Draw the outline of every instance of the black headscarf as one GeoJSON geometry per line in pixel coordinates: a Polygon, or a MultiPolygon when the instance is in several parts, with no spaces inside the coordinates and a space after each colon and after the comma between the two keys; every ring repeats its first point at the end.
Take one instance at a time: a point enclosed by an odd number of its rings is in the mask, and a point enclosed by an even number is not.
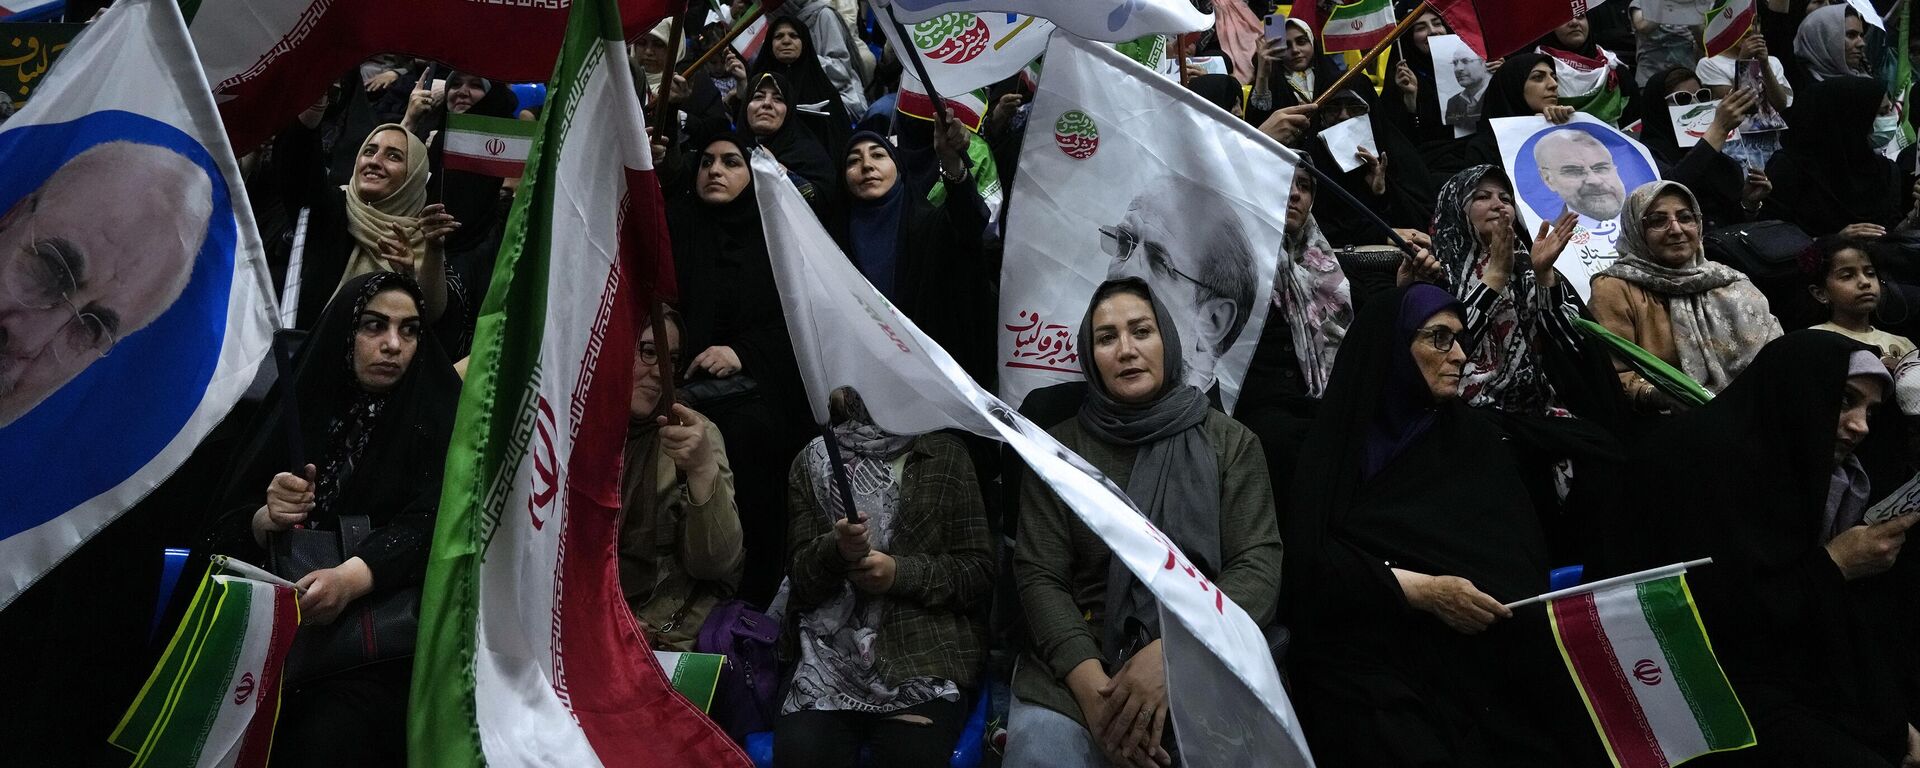
{"type": "Polygon", "coordinates": [[[1193,79],[1188,85],[1189,89],[1230,113],[1237,107],[1243,107],[1242,100],[1243,91],[1240,82],[1230,75],[1208,74],[1193,79]]]}
{"type": "Polygon", "coordinates": [[[836,166],[828,155],[819,135],[803,127],[808,117],[802,110],[793,86],[784,76],[776,73],[751,74],[744,88],[735,118],[736,130],[745,133],[752,133],[747,118],[749,104],[754,94],[769,83],[786,102],[787,110],[784,120],[773,134],[755,139],[758,144],[767,148],[787,170],[809,182],[815,188],[806,196],[812,199],[825,194],[834,186],[836,166]]]}
{"type": "Polygon", "coordinates": [[[1491,129],[1487,122],[1497,118],[1535,115],[1539,112],[1527,105],[1524,90],[1531,70],[1541,62],[1552,62],[1547,56],[1536,53],[1518,53],[1507,57],[1499,70],[1492,75],[1484,96],[1479,131],[1491,136],[1491,129]]]}
{"type": "Polygon", "coordinates": [[[1392,46],[1388,58],[1380,103],[1382,113],[1398,125],[1409,138],[1419,143],[1451,141],[1454,137],[1452,127],[1446,124],[1437,95],[1437,86],[1430,52],[1422,52],[1409,40],[1403,38],[1392,46]],[[1400,62],[1405,62],[1415,75],[1418,85],[1414,109],[1410,114],[1405,106],[1402,92],[1394,77],[1400,62]]]}
{"type": "Polygon", "coordinates": [[[1679,147],[1670,118],[1666,98],[1669,83],[1681,82],[1687,79],[1697,79],[1695,72],[1690,67],[1672,67],[1655,73],[1638,93],[1638,105],[1632,109],[1642,117],[1640,140],[1660,161],[1670,164],[1677,163],[1686,152],[1679,147]]]}
{"type": "Polygon", "coordinates": [[[1774,189],[1767,202],[1776,216],[1797,224],[1814,236],[1833,233],[1852,223],[1869,222],[1891,227],[1903,216],[1907,199],[1898,167],[1871,147],[1869,138],[1885,89],[1873,79],[1862,77],[1843,77],[1807,83],[1796,95],[1790,129],[1783,134],[1782,148],[1770,158],[1766,170],[1774,189]]]}
{"type": "MultiPolygon", "coordinates": [[[[698,193],[701,173],[695,171],[687,194],[676,197],[669,207],[668,220],[686,328],[685,348],[695,354],[712,345],[727,345],[737,328],[747,324],[736,317],[749,307],[728,299],[729,291],[744,291],[743,297],[765,298],[763,289],[772,286],[772,272],[753,177],[749,174],[746,187],[732,201],[715,205],[702,200],[698,193]],[[742,276],[749,277],[742,283],[734,282],[742,276]]],[[[702,152],[716,142],[732,143],[749,162],[756,145],[752,134],[743,130],[710,138],[697,149],[702,152]]],[[[776,293],[773,310],[780,311],[776,293]]]]}
{"type": "MultiPolygon", "coordinates": [[[[1911,615],[1913,556],[1903,556],[1892,574],[1846,583],[1819,542],[1834,465],[1835,431],[1852,354],[1872,348],[1834,333],[1803,329],[1768,343],[1746,370],[1714,400],[1675,419],[1648,437],[1636,450],[1629,496],[1608,535],[1608,572],[1623,572],[1708,557],[1715,562],[1687,574],[1720,663],[1758,726],[1783,707],[1821,712],[1832,724],[1894,760],[1904,748],[1905,709],[1899,702],[1902,666],[1911,674],[1910,634],[1898,640],[1876,636],[1873,624],[1896,614],[1911,615]],[[1876,609],[1872,592],[1905,584],[1899,610],[1876,609]]],[[[1875,432],[1867,443],[1889,437],[1875,432]]]]}
{"type": "Polygon", "coordinates": [[[229,476],[223,496],[226,507],[238,510],[243,530],[272,478],[279,472],[299,472],[296,460],[317,465],[316,509],[309,520],[313,528],[335,529],[340,514],[366,515],[377,530],[357,552],[374,572],[377,585],[416,583],[422,575],[461,383],[429,326],[423,322],[415,355],[399,381],[385,393],[370,393],[359,387],[352,365],[358,318],[375,295],[393,289],[405,290],[419,308],[425,305],[421,288],[410,278],[393,272],[375,272],[347,280],[325,308],[295,362],[292,380],[279,382],[265,404],[246,453],[236,465],[244,468],[229,476]],[[294,398],[302,457],[292,457],[284,398],[294,398]]]}
{"type": "MultiPolygon", "coordinates": [[[[1080,364],[1087,383],[1087,397],[1078,414],[1078,424],[1092,437],[1106,443],[1139,448],[1126,492],[1136,507],[1210,577],[1217,578],[1222,563],[1220,535],[1220,481],[1217,455],[1203,428],[1209,408],[1206,396],[1183,380],[1185,367],[1178,329],[1147,283],[1137,277],[1106,281],[1096,291],[1079,329],[1080,364]],[[1162,343],[1161,389],[1151,401],[1137,405],[1113,399],[1094,361],[1094,314],[1099,304],[1122,293],[1146,296],[1152,307],[1162,343]]],[[[1151,637],[1159,637],[1157,605],[1150,592],[1126,568],[1121,558],[1113,557],[1109,565],[1103,649],[1110,663],[1129,650],[1130,624],[1144,627],[1151,637]]]]}
{"type": "Polygon", "coordinates": [[[749,65],[748,83],[757,83],[761,74],[775,74],[785,78],[791,87],[782,91],[787,94],[790,111],[801,105],[824,104],[825,115],[806,122],[807,127],[817,133],[821,146],[830,148],[843,146],[853,124],[839,90],[826,74],[807,24],[798,16],[782,15],[769,20],[767,37],[749,65]],[[773,34],[782,26],[793,27],[798,33],[802,46],[799,57],[791,64],[781,63],[773,54],[773,34]]]}

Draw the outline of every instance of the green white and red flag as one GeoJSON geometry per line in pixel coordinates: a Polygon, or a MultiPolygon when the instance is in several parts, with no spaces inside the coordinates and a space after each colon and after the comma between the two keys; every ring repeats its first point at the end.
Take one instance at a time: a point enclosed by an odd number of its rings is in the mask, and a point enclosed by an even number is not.
{"type": "Polygon", "coordinates": [[[529,151],[540,126],[535,122],[506,118],[451,113],[447,115],[443,158],[444,168],[502,178],[518,178],[523,174],[529,151]]]}
{"type": "Polygon", "coordinates": [[[158,665],[108,740],[134,756],[131,767],[261,768],[266,765],[279,708],[283,665],[299,624],[299,609],[293,586],[216,573],[210,567],[158,665]]]}
{"type": "MultiPolygon", "coordinates": [[[[927,94],[927,89],[911,69],[904,69],[901,74],[896,110],[902,115],[928,121],[937,121],[937,111],[932,98],[927,94]]],[[[942,92],[941,96],[952,116],[973,131],[978,132],[988,109],[986,89],[982,88],[967,92],[953,93],[942,92]]]]}
{"type": "Polygon", "coordinates": [[[673,279],[662,201],[614,0],[574,2],[522,183],[507,223],[491,286],[482,306],[451,445],[423,598],[409,714],[409,753],[412,766],[743,766],[749,762],[725,733],[673,687],[623,599],[615,554],[620,522],[622,459],[637,333],[654,299],[672,295],[673,279]]]}
{"type": "Polygon", "coordinates": [[[1685,580],[1686,564],[1677,564],[1603,581],[1574,594],[1550,593],[1547,607],[1560,650],[1615,766],[1619,768],[1665,768],[1707,753],[1741,749],[1755,744],[1755,733],[1737,696],[1718,663],[1685,580]]]}
{"type": "Polygon", "coordinates": [[[1391,0],[1361,0],[1353,3],[1337,6],[1329,13],[1321,30],[1322,47],[1324,52],[1361,51],[1370,49],[1388,36],[1395,25],[1394,7],[1391,0]]]}
{"type": "Polygon", "coordinates": [[[1702,36],[1705,52],[1708,57],[1718,56],[1732,49],[1752,26],[1756,12],[1753,0],[1719,0],[1706,13],[1702,36]]]}

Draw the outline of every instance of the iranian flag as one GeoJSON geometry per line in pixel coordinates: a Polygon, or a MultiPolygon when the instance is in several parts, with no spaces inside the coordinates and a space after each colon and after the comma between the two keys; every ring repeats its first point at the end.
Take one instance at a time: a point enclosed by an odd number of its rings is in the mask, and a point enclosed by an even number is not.
{"type": "Polygon", "coordinates": [[[1587,13],[1590,7],[1601,5],[1601,0],[1459,0],[1429,0],[1429,4],[1445,19],[1449,28],[1486,60],[1498,59],[1533,45],[1548,32],[1572,19],[1576,13],[1587,13]]]}
{"type": "Polygon", "coordinates": [[[1719,0],[1706,14],[1702,37],[1706,55],[1710,57],[1718,56],[1730,50],[1747,32],[1752,26],[1756,13],[1753,0],[1719,0]]]}
{"type": "Polygon", "coordinates": [[[109,738],[112,744],[134,755],[132,766],[259,768],[266,765],[279,709],[283,663],[299,624],[299,609],[293,586],[215,573],[210,568],[154,672],[109,738]]]}
{"type": "Polygon", "coordinates": [[[1753,728],[1715,656],[1685,581],[1686,564],[1676,564],[1547,595],[1553,630],[1564,659],[1616,766],[1623,768],[1666,768],[1706,753],[1740,749],[1755,744],[1753,728]]]}
{"type": "MultiPolygon", "coordinates": [[[[902,115],[928,121],[936,121],[937,110],[927,89],[910,68],[901,72],[896,109],[902,115]]],[[[986,88],[965,92],[942,92],[942,98],[953,117],[977,133],[989,108],[986,88]]]]}
{"type": "Polygon", "coordinates": [[[523,174],[531,146],[539,128],[536,122],[466,114],[448,114],[446,122],[443,161],[445,169],[503,178],[517,178],[523,174]]]}
{"type": "Polygon", "coordinates": [[[1325,53],[1368,50],[1386,38],[1395,25],[1394,9],[1391,0],[1362,0],[1354,3],[1336,6],[1329,14],[1322,29],[1321,36],[1325,53]]]}
{"type": "Polygon", "coordinates": [[[621,466],[637,332],[654,297],[671,294],[673,282],[661,198],[614,0],[575,2],[520,190],[508,220],[492,284],[480,313],[448,463],[423,599],[409,716],[409,753],[414,767],[502,765],[635,766],[746,766],[748,760],[714,723],[673,687],[624,601],[617,574],[621,466]]]}

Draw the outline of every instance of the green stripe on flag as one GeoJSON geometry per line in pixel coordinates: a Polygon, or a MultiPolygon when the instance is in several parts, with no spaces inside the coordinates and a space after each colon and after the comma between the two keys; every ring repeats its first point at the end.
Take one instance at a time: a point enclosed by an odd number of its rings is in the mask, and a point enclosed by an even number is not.
{"type": "Polygon", "coordinates": [[[210,578],[208,617],[194,637],[158,715],[132,766],[181,766],[198,764],[206,737],[233,683],[236,668],[247,637],[251,590],[239,589],[210,578]]]}
{"type": "Polygon", "coordinates": [[[1643,377],[1660,389],[1685,404],[1695,406],[1702,404],[1712,399],[1712,393],[1686,375],[1651,353],[1612,332],[1598,323],[1576,317],[1573,323],[1579,331],[1608,345],[1612,351],[1643,377]]]}
{"type": "Polygon", "coordinates": [[[166,703],[195,650],[208,622],[213,619],[210,568],[202,578],[186,613],[152,674],[109,738],[110,743],[130,753],[140,754],[165,713],[166,703]]]}
{"type": "Polygon", "coordinates": [[[539,122],[479,115],[453,113],[447,115],[446,128],[448,132],[478,133],[510,136],[531,139],[538,135],[540,127],[539,122]]]}
{"type": "Polygon", "coordinates": [[[1673,677],[1689,706],[1709,748],[1714,751],[1737,749],[1755,744],[1755,736],[1742,705],[1717,662],[1682,575],[1636,584],[1638,597],[1648,624],[1662,649],[1673,677]]]}

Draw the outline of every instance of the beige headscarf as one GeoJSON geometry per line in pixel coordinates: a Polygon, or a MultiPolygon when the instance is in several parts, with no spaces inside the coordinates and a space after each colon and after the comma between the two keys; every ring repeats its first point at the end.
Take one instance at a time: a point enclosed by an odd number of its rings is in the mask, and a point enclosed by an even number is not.
{"type": "Polygon", "coordinates": [[[647,86],[649,100],[658,94],[667,71],[671,71],[684,53],[684,39],[677,45],[669,39],[672,33],[670,18],[659,23],[647,35],[655,39],[671,48],[667,68],[661,72],[650,72],[641,65],[637,55],[630,55],[630,63],[637,82],[643,79],[647,86]]]}
{"type": "Polygon", "coordinates": [[[344,185],[349,231],[356,244],[342,277],[342,282],[363,274],[380,271],[391,271],[387,261],[379,257],[379,241],[390,234],[391,225],[398,224],[407,235],[408,241],[416,256],[423,253],[425,242],[419,216],[426,204],[429,166],[426,146],[409,131],[398,124],[389,123],[376,127],[361,145],[362,150],[382,131],[395,130],[406,137],[406,175],[399,187],[384,199],[369,202],[361,197],[354,178],[344,185]]]}

